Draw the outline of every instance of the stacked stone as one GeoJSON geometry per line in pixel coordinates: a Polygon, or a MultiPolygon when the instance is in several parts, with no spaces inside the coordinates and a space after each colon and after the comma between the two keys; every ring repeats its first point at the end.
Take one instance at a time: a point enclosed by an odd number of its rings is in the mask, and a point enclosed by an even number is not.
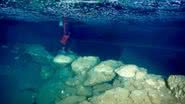
{"type": "MultiPolygon", "coordinates": [[[[45,79],[49,80],[48,83],[41,88],[38,94],[38,104],[49,104],[53,103],[58,104],[185,104],[185,76],[176,75],[170,76],[167,81],[160,75],[149,74],[145,68],[136,65],[130,64],[125,64],[120,61],[113,60],[109,60],[101,61],[99,57],[92,56],[88,56],[80,57],[73,53],[68,54],[60,54],[53,58],[52,67],[42,66],[41,69],[41,76],[45,79]],[[55,71],[50,70],[53,68],[55,71]]],[[[38,51],[33,51],[27,50],[26,52],[30,54],[34,59],[38,59],[38,55],[40,58],[38,62],[46,62],[41,60],[41,58],[47,59],[42,53],[41,55],[33,53],[38,51]]],[[[43,51],[43,48],[37,50],[43,51]]],[[[46,55],[50,55],[45,51],[46,55]]]]}

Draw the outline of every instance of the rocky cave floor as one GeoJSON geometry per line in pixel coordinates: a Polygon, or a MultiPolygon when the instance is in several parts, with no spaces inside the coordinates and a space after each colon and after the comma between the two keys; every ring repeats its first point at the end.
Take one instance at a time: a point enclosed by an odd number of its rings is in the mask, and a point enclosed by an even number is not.
{"type": "MultiPolygon", "coordinates": [[[[102,60],[96,56],[79,56],[73,52],[63,53],[65,52],[60,52],[56,55],[51,54],[46,48],[41,45],[35,44],[18,44],[13,46],[11,51],[15,54],[14,60],[20,60],[26,63],[33,63],[37,64],[39,72],[40,78],[45,82],[35,91],[30,89],[26,89],[32,91],[31,97],[29,104],[33,103],[33,96],[34,100],[37,104],[185,104],[185,76],[181,75],[171,75],[166,79],[161,75],[157,75],[148,73],[147,70],[143,67],[131,64],[123,64],[125,63],[120,61],[109,59],[111,60],[102,60]]],[[[23,102],[24,97],[19,97],[23,99],[13,102],[16,104],[23,102]]],[[[1,48],[10,48],[7,46],[1,46],[1,48]]],[[[25,96],[24,94],[21,96],[25,96]]]]}

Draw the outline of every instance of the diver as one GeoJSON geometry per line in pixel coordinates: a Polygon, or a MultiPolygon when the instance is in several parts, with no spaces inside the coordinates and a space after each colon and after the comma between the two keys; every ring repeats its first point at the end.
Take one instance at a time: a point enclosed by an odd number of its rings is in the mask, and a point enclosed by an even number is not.
{"type": "Polygon", "coordinates": [[[71,33],[69,30],[70,28],[69,29],[69,24],[66,17],[63,17],[63,21],[61,21],[59,22],[59,26],[62,26],[63,24],[63,34],[61,40],[60,38],[60,42],[62,45],[62,52],[64,53],[69,52],[70,48],[69,50],[69,43],[70,45],[69,41],[71,33]]]}

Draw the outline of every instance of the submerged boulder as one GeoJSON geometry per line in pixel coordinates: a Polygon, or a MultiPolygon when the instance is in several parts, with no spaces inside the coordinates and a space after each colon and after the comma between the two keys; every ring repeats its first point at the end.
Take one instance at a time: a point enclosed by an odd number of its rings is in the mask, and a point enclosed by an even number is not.
{"type": "Polygon", "coordinates": [[[119,87],[117,88],[106,91],[104,94],[97,96],[94,97],[89,101],[93,104],[132,104],[132,100],[129,100],[130,91],[128,89],[120,88],[119,87]]]}
{"type": "MultiPolygon", "coordinates": [[[[57,64],[68,65],[61,68],[64,70],[56,70],[55,74],[53,78],[53,82],[48,84],[48,87],[42,88],[38,95],[38,104],[47,104],[54,103],[55,100],[55,104],[184,104],[185,94],[184,95],[185,89],[185,76],[170,76],[168,79],[168,87],[165,81],[161,75],[149,74],[147,73],[147,69],[130,64],[126,65],[119,61],[112,60],[108,60],[100,62],[100,60],[98,57],[88,56],[84,57],[80,57],[75,60],[75,58],[68,56],[62,55],[60,56],[56,56],[54,60],[57,64]],[[46,99],[45,102],[41,100],[46,99]],[[58,81],[56,84],[56,79],[58,81]]],[[[43,68],[44,71],[49,72],[49,69],[43,68]]],[[[49,78],[47,72],[44,78],[49,78]]]]}
{"type": "Polygon", "coordinates": [[[135,77],[136,73],[137,72],[139,68],[135,65],[125,65],[121,67],[117,69],[116,68],[116,72],[119,76],[127,78],[135,77]]]}
{"type": "Polygon", "coordinates": [[[124,64],[120,61],[112,60],[105,60],[107,61],[103,61],[100,63],[108,66],[110,66],[114,69],[115,69],[121,66],[122,65],[124,64]]]}
{"type": "Polygon", "coordinates": [[[87,97],[92,96],[92,88],[90,87],[86,87],[82,85],[80,85],[76,87],[77,91],[77,95],[80,96],[86,96],[87,97]]]}
{"type": "Polygon", "coordinates": [[[67,97],[72,96],[76,96],[77,94],[77,89],[75,87],[65,86],[66,85],[62,86],[61,85],[62,89],[57,93],[59,93],[56,97],[55,102],[57,102],[61,101],[61,100],[66,98],[67,97]]]}
{"type": "Polygon", "coordinates": [[[185,76],[179,75],[171,75],[170,77],[169,75],[168,82],[168,87],[169,85],[171,92],[172,90],[172,94],[182,102],[185,102],[185,76]]]}
{"type": "Polygon", "coordinates": [[[91,97],[89,101],[83,101],[88,103],[89,102],[93,104],[180,104],[174,97],[170,95],[170,93],[165,94],[165,93],[150,89],[146,90],[130,90],[126,88],[122,88],[118,87],[110,90],[108,90],[104,93],[98,96],[91,97]]]}
{"type": "Polygon", "coordinates": [[[108,61],[104,61],[99,64],[92,69],[87,73],[87,79],[84,83],[84,85],[89,86],[91,86],[105,82],[110,81],[114,78],[116,74],[115,75],[114,69],[115,69],[122,65],[122,63],[118,61],[110,60],[106,60],[108,61]]]}
{"type": "Polygon", "coordinates": [[[83,56],[85,57],[80,57],[71,64],[72,70],[77,74],[82,74],[82,75],[86,73],[88,70],[92,68],[100,62],[100,61],[99,57],[89,56],[83,56]]]}
{"type": "Polygon", "coordinates": [[[167,89],[165,82],[165,80],[161,77],[163,76],[151,74],[147,74],[147,70],[143,68],[141,68],[135,65],[125,65],[117,69],[116,70],[117,75],[118,73],[118,77],[114,80],[113,85],[115,87],[125,87],[131,90],[136,89],[153,89],[161,91],[165,89],[167,89]]]}
{"type": "Polygon", "coordinates": [[[167,89],[167,87],[165,83],[165,81],[162,77],[161,75],[148,74],[145,79],[144,81],[145,87],[145,88],[148,87],[153,88],[159,90],[163,89],[167,89]]]}
{"type": "Polygon", "coordinates": [[[176,98],[169,93],[171,92],[161,92],[156,90],[150,89],[145,89],[141,90],[133,90],[129,92],[131,92],[130,94],[130,98],[133,99],[133,103],[131,104],[179,104],[181,103],[176,100],[178,99],[174,99],[176,98]]]}
{"type": "Polygon", "coordinates": [[[77,56],[74,54],[65,54],[67,55],[63,54],[58,54],[60,55],[55,56],[53,60],[54,63],[59,64],[64,66],[67,65],[71,64],[76,58],[77,56]]]}
{"type": "Polygon", "coordinates": [[[83,83],[85,79],[85,77],[80,75],[77,75],[73,77],[68,79],[69,80],[66,80],[65,84],[69,86],[74,86],[83,85],[83,83]]]}
{"type": "Polygon", "coordinates": [[[141,80],[145,78],[147,74],[147,69],[143,68],[138,68],[140,69],[136,72],[135,77],[136,80],[141,80]]]}
{"type": "MultiPolygon", "coordinates": [[[[133,104],[152,104],[152,99],[149,98],[151,97],[149,97],[147,92],[143,90],[133,90],[135,91],[131,91],[130,96],[131,99],[133,99],[133,104]]],[[[159,98],[158,100],[160,100],[159,98]]],[[[160,104],[160,103],[159,102],[159,104],[160,104]]]]}
{"type": "Polygon", "coordinates": [[[116,80],[113,83],[115,88],[117,86],[127,88],[131,90],[136,89],[140,89],[138,90],[145,89],[152,89],[156,90],[161,91],[168,89],[166,86],[165,81],[163,78],[157,75],[152,75],[150,74],[146,75],[143,79],[139,79],[139,80],[134,78],[128,79],[120,77],[116,80]]]}
{"type": "Polygon", "coordinates": [[[93,95],[98,95],[104,93],[106,90],[110,90],[112,87],[112,85],[108,83],[102,83],[104,84],[100,84],[93,86],[93,95]]]}

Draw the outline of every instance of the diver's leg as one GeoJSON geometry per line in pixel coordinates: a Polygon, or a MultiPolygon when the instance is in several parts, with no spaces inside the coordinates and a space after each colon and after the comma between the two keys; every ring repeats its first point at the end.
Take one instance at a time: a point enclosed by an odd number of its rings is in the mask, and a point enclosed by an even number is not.
{"type": "Polygon", "coordinates": [[[66,45],[66,52],[71,53],[72,53],[72,44],[73,44],[71,40],[71,38],[68,43],[66,45]]]}
{"type": "Polygon", "coordinates": [[[65,54],[66,52],[66,46],[62,44],[61,48],[58,52],[58,54],[65,54]]]}

